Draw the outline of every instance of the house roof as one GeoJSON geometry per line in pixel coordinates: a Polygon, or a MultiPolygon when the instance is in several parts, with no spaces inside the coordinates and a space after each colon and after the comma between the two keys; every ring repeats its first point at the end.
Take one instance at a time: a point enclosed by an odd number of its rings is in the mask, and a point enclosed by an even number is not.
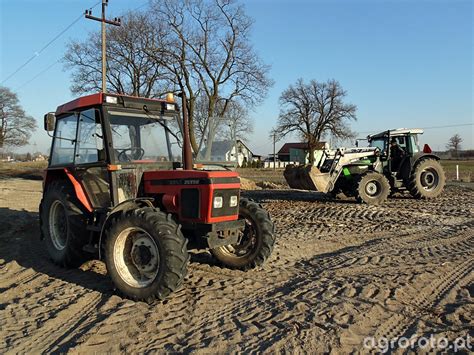
{"type": "MultiPolygon", "coordinates": [[[[280,155],[289,155],[290,153],[290,149],[308,150],[308,143],[285,143],[280,149],[277,154],[280,155]]],[[[318,142],[316,146],[316,149],[322,149],[324,148],[325,142],[318,142]]]]}

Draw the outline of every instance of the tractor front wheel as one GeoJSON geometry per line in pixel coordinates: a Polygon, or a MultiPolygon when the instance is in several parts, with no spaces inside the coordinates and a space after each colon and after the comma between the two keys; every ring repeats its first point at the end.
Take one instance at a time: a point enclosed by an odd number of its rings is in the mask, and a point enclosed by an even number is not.
{"type": "Polygon", "coordinates": [[[64,267],[77,267],[87,260],[87,255],[82,249],[87,242],[87,231],[85,227],[87,224],[87,216],[80,203],[76,197],[73,188],[65,181],[57,181],[46,187],[40,209],[40,222],[42,231],[48,252],[53,262],[64,267]]]}
{"type": "Polygon", "coordinates": [[[379,173],[373,172],[368,172],[362,175],[361,175],[356,184],[356,190],[355,192],[356,200],[361,203],[365,203],[369,205],[378,205],[386,201],[390,192],[390,185],[388,179],[383,175],[379,173]]]}
{"type": "Polygon", "coordinates": [[[186,274],[189,257],[187,249],[187,241],[184,237],[179,227],[169,215],[151,207],[146,207],[127,211],[113,221],[107,231],[105,250],[105,260],[108,272],[117,289],[126,296],[135,300],[150,301],[157,299],[163,300],[181,285],[186,274]]]}
{"type": "Polygon", "coordinates": [[[240,235],[238,243],[215,248],[211,250],[212,254],[225,266],[235,269],[246,270],[259,266],[270,256],[275,242],[274,229],[274,225],[267,211],[266,211],[256,203],[247,199],[242,198],[240,202],[239,211],[239,219],[245,219],[245,229],[240,235]]]}

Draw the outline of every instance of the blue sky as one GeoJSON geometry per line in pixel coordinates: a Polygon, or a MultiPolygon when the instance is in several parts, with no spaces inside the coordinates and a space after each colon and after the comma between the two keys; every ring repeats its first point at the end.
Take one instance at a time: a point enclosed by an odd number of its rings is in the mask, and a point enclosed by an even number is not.
{"type": "MultiPolygon", "coordinates": [[[[456,127],[426,129],[422,142],[428,143],[436,150],[443,149],[450,136],[458,132],[463,138],[463,148],[474,149],[473,88],[473,6],[471,0],[295,0],[244,0],[248,14],[255,20],[252,42],[264,61],[272,66],[271,75],[275,82],[265,101],[252,112],[256,132],[249,137],[249,145],[256,153],[267,154],[272,151],[272,144],[267,134],[276,122],[279,110],[278,99],[282,91],[299,78],[322,80],[333,78],[339,81],[348,93],[348,100],[358,106],[358,121],[351,124],[353,130],[365,136],[367,132],[402,127],[430,127],[463,124],[472,124],[456,127]]],[[[4,80],[16,69],[76,19],[87,8],[95,4],[99,0],[0,0],[0,82],[4,80]]],[[[68,39],[84,39],[88,32],[99,29],[99,23],[83,19],[42,52],[23,69],[3,84],[17,92],[25,110],[37,119],[39,128],[30,141],[37,145],[26,147],[22,151],[36,149],[44,151],[49,147],[49,139],[41,128],[43,113],[55,110],[56,106],[73,98],[70,92],[70,76],[57,61],[62,57],[68,39]],[[35,79],[31,80],[45,69],[49,69],[35,79]]],[[[139,8],[148,1],[109,0],[109,17],[118,16],[126,10],[139,8]]],[[[98,15],[100,8],[96,7],[93,12],[98,15]]]]}

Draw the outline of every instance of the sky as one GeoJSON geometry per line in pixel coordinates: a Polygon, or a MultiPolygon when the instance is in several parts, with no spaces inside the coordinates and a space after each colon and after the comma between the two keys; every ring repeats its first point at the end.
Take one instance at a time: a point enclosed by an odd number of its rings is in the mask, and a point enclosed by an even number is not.
{"type": "MultiPolygon", "coordinates": [[[[358,106],[357,121],[351,123],[351,128],[361,137],[391,128],[426,128],[420,142],[429,144],[435,150],[444,150],[449,138],[457,132],[462,136],[462,149],[474,149],[473,86],[474,63],[473,27],[474,7],[471,0],[241,0],[254,23],[251,40],[255,49],[265,63],[271,65],[270,75],[275,83],[262,104],[251,111],[255,132],[247,137],[248,144],[255,154],[269,155],[273,149],[269,133],[276,124],[279,112],[279,97],[284,90],[298,79],[324,81],[336,78],[348,93],[347,101],[358,106]]],[[[85,39],[88,33],[99,29],[100,23],[82,18],[58,38],[54,39],[86,10],[100,0],[0,0],[0,84],[16,92],[24,109],[38,121],[38,130],[32,134],[30,145],[16,151],[48,151],[51,140],[43,130],[42,117],[47,112],[54,111],[57,106],[75,98],[70,92],[71,78],[61,62],[68,41],[85,39]],[[15,74],[10,76],[31,57],[30,62],[15,74]]],[[[146,8],[147,0],[109,0],[108,18],[118,16],[129,10],[146,8]]],[[[296,140],[295,136],[277,143],[277,150],[286,141],[296,140]]],[[[93,8],[93,14],[99,15],[100,6],[93,8]]]]}

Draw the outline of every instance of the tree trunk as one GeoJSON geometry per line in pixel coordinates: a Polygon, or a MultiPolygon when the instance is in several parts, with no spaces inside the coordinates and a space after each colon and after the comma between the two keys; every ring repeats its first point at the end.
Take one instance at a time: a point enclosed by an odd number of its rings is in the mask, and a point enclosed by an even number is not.
{"type": "Polygon", "coordinates": [[[194,125],[194,99],[190,99],[188,102],[188,112],[189,128],[190,144],[191,142],[192,151],[194,152],[194,156],[197,156],[199,148],[196,139],[194,125]]]}
{"type": "Polygon", "coordinates": [[[309,149],[309,164],[312,165],[314,164],[314,154],[315,150],[313,146],[310,146],[309,149]]]}

